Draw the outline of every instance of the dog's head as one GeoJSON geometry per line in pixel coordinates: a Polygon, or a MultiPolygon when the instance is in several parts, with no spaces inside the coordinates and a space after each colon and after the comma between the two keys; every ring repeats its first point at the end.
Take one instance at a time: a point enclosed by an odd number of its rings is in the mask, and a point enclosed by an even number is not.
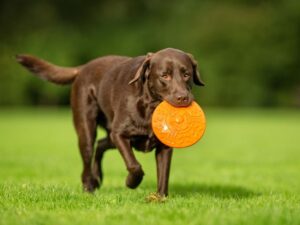
{"type": "Polygon", "coordinates": [[[204,86],[204,84],[200,77],[197,66],[197,63],[192,55],[176,49],[168,48],[154,53],[148,53],[133,79],[128,83],[131,84],[138,81],[141,83],[146,83],[153,97],[161,100],[165,100],[169,103],[177,107],[189,106],[194,98],[191,92],[191,90],[193,83],[200,86],[204,86]]]}

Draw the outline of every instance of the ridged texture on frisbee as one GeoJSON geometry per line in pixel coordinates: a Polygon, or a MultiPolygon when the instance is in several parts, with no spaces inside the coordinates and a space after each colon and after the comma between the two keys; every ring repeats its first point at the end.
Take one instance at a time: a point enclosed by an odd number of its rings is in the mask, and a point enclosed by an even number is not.
{"type": "Polygon", "coordinates": [[[190,146],[196,143],[203,136],[206,126],[206,122],[204,113],[200,106],[196,102],[192,102],[191,106],[185,107],[175,107],[171,105],[165,101],[161,102],[154,111],[152,118],[152,128],[154,133],[159,140],[166,145],[171,147],[180,148],[190,146]]]}

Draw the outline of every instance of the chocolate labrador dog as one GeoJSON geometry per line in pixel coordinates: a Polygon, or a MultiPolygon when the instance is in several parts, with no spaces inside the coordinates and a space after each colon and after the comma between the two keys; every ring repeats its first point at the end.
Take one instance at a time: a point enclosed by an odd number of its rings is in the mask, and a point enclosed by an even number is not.
{"type": "Polygon", "coordinates": [[[60,67],[30,55],[17,55],[17,61],[36,75],[44,79],[57,84],[72,84],[71,103],[75,128],[78,136],[79,146],[83,162],[82,183],[85,191],[92,192],[101,185],[103,177],[101,164],[104,153],[107,149],[118,148],[129,172],[126,181],[127,188],[136,188],[142,181],[144,174],[142,167],[134,155],[133,148],[140,151],[146,152],[156,149],[157,179],[157,195],[168,196],[168,184],[172,152],[172,148],[163,144],[154,136],[151,126],[151,119],[152,113],[157,105],[164,100],[177,107],[187,106],[194,100],[191,92],[192,84],[203,86],[204,84],[200,78],[197,68],[197,64],[192,55],[176,49],[168,48],[154,53],[149,53],[145,56],[139,56],[134,58],[119,56],[104,56],[91,61],[84,65],[72,68],[60,67]],[[97,125],[106,130],[107,136],[97,142],[97,146],[94,152],[94,146],[97,134],[97,125]]]}

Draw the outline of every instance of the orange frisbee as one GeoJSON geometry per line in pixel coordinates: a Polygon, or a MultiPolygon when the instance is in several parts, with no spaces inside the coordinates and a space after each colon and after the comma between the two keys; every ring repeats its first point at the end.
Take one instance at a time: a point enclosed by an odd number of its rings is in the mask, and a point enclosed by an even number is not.
{"type": "Polygon", "coordinates": [[[190,146],[196,143],[203,135],[206,127],[206,123],[205,116],[203,111],[197,103],[193,100],[192,104],[186,107],[175,107],[171,105],[165,101],[162,101],[157,107],[154,111],[152,118],[152,128],[154,133],[159,140],[166,145],[172,147],[181,148],[190,146]]]}

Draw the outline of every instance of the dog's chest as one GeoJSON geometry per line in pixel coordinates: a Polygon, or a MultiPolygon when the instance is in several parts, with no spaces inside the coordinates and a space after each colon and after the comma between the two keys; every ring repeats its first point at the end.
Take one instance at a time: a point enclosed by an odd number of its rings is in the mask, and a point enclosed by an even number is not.
{"type": "Polygon", "coordinates": [[[147,152],[150,151],[156,147],[158,143],[158,141],[154,134],[152,130],[151,124],[147,122],[143,123],[137,123],[137,121],[131,121],[131,123],[129,127],[127,127],[127,133],[130,138],[131,144],[136,150],[147,152]]]}
{"type": "Polygon", "coordinates": [[[139,135],[141,136],[133,136],[130,138],[131,146],[135,148],[136,150],[146,152],[152,151],[153,149],[157,147],[158,143],[158,141],[154,135],[145,136],[139,135]]]}
{"type": "Polygon", "coordinates": [[[145,105],[141,104],[138,103],[136,106],[136,110],[133,110],[136,112],[131,113],[130,121],[130,125],[127,127],[131,142],[131,145],[138,150],[148,152],[146,151],[151,151],[152,149],[156,147],[159,142],[155,136],[153,132],[151,123],[152,115],[153,112],[157,104],[149,104],[145,105]]]}
{"type": "Polygon", "coordinates": [[[152,115],[154,110],[158,104],[157,102],[146,102],[141,99],[136,100],[138,101],[130,101],[135,103],[133,103],[126,105],[128,106],[127,111],[129,115],[128,120],[126,124],[127,125],[126,129],[128,130],[131,135],[146,135],[144,136],[150,135],[151,132],[152,134],[152,128],[151,123],[152,115]]]}

